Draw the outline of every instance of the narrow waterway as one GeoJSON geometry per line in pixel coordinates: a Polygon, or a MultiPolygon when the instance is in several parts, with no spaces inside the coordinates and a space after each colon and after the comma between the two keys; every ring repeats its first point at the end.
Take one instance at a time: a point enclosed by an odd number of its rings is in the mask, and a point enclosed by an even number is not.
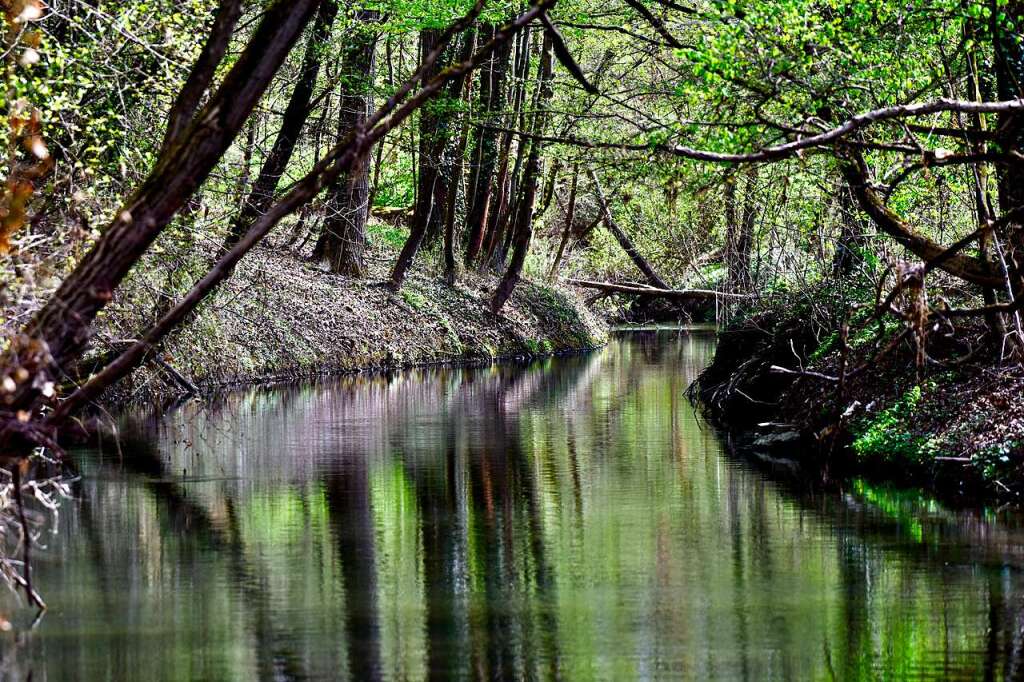
{"type": "MultiPolygon", "coordinates": [[[[674,679],[708,680],[1001,679],[1024,675],[1024,531],[1015,518],[982,511],[950,511],[920,495],[853,482],[838,490],[814,492],[725,452],[719,437],[698,418],[683,392],[714,350],[711,335],[667,330],[619,333],[605,350],[583,356],[473,369],[434,369],[339,378],[299,387],[236,393],[214,402],[186,404],[164,415],[127,415],[120,445],[75,453],[83,477],[36,556],[35,578],[51,609],[34,628],[3,634],[2,678],[58,680],[449,679],[509,678],[587,680],[674,679]]],[[[25,609],[12,615],[20,626],[31,617],[25,609]]]]}

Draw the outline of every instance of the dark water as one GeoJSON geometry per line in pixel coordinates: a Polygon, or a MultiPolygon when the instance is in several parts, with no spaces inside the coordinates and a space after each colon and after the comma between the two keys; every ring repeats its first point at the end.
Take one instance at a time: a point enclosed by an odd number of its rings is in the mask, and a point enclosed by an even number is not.
{"type": "MultiPolygon", "coordinates": [[[[212,405],[189,404],[161,418],[127,418],[120,448],[78,453],[84,478],[37,561],[37,582],[52,608],[33,629],[4,634],[0,669],[8,679],[83,680],[421,679],[484,678],[803,680],[936,678],[1003,679],[1020,675],[1024,642],[1024,533],[1014,521],[989,512],[951,512],[915,493],[897,493],[856,481],[842,491],[812,494],[724,453],[717,437],[699,421],[682,393],[712,352],[710,337],[662,331],[621,335],[604,352],[517,366],[413,371],[396,375],[349,377],[304,387],[232,395],[212,405]]],[[[20,626],[30,617],[24,609],[12,615],[20,626]]]]}

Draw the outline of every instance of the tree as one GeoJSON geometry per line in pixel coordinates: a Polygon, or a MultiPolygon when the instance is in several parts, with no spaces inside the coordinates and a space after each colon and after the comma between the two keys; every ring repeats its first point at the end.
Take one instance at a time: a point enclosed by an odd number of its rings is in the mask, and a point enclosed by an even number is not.
{"type": "MultiPolygon", "coordinates": [[[[313,170],[295,184],[244,232],[244,236],[197,282],[187,294],[123,352],[45,417],[39,411],[53,399],[56,385],[87,346],[93,321],[130,269],[208,175],[243,126],[251,110],[317,9],[317,2],[278,2],[268,8],[239,58],[178,139],[169,145],[142,186],[129,198],[112,223],[44,307],[9,346],[2,363],[6,394],[0,424],[0,443],[9,449],[20,443],[53,443],[49,433],[71,414],[138,365],[150,349],[196,308],[230,273],[235,264],[284,217],[296,211],[368,154],[374,143],[443,90],[450,80],[462,77],[480,66],[499,45],[513,38],[551,5],[542,0],[502,27],[490,41],[468,59],[430,78],[424,78],[449,39],[465,30],[483,8],[482,1],[442,33],[442,45],[424,57],[423,65],[361,126],[326,154],[313,170]]],[[[225,46],[232,35],[227,30],[210,36],[214,46],[225,46]]],[[[173,106],[171,120],[184,114],[184,96],[173,106]]],[[[218,12],[231,12],[237,5],[234,0],[223,0],[218,12]]],[[[196,79],[207,89],[210,80],[196,79]]]]}
{"type": "Polygon", "coordinates": [[[301,133],[312,111],[311,103],[320,72],[322,63],[330,38],[331,30],[339,10],[337,0],[321,0],[306,48],[295,86],[281,120],[281,125],[272,148],[265,160],[240,213],[233,222],[226,241],[226,246],[230,247],[244,235],[245,226],[258,216],[263,214],[273,201],[276,188],[294,153],[301,133]]]}
{"type": "MultiPolygon", "coordinates": [[[[370,209],[370,161],[368,155],[351,171],[330,186],[326,203],[327,217],[315,249],[316,257],[327,263],[332,272],[353,277],[362,277],[365,273],[366,225],[370,209]]],[[[373,10],[357,9],[353,17],[354,34],[342,59],[339,102],[337,141],[341,142],[353,130],[366,123],[373,110],[372,80],[374,71],[377,37],[369,31],[378,18],[378,13],[373,10]]]]}
{"type": "MultiPolygon", "coordinates": [[[[511,256],[506,270],[495,291],[491,301],[491,312],[498,313],[512,294],[519,281],[533,234],[534,209],[541,170],[542,141],[535,139],[529,143],[529,151],[522,177],[522,191],[510,240],[512,248],[511,256]]],[[[538,88],[532,127],[533,133],[543,136],[547,117],[544,110],[552,96],[553,48],[551,33],[545,33],[538,72],[538,88]]]]}

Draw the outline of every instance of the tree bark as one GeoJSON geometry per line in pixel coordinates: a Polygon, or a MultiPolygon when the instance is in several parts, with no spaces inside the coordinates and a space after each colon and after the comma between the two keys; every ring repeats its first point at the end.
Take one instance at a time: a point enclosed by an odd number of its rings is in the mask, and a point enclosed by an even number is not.
{"type": "Polygon", "coordinates": [[[737,218],[736,211],[736,199],[735,182],[730,182],[728,190],[731,196],[727,201],[727,206],[731,205],[731,220],[727,236],[726,253],[729,287],[731,291],[748,291],[752,285],[751,266],[754,226],[756,218],[756,198],[755,194],[758,172],[758,167],[754,164],[747,169],[745,176],[744,196],[742,208],[737,218]]]}
{"type": "MultiPolygon", "coordinates": [[[[314,256],[326,263],[332,272],[352,277],[365,277],[366,224],[370,213],[369,197],[370,155],[363,158],[346,174],[330,186],[325,203],[327,214],[321,235],[314,250],[314,256]]],[[[374,10],[361,9],[356,12],[352,37],[342,61],[337,139],[340,143],[350,132],[366,122],[373,108],[372,90],[376,48],[376,36],[369,28],[377,19],[379,14],[374,10]]]]}
{"type": "MultiPolygon", "coordinates": [[[[449,186],[449,193],[446,204],[444,232],[444,247],[445,279],[450,285],[454,285],[457,277],[456,246],[457,237],[456,228],[457,210],[465,163],[465,156],[469,132],[468,110],[471,102],[472,80],[468,79],[464,84],[465,90],[463,101],[468,111],[462,116],[459,138],[453,157],[452,180],[449,186]]],[[[474,49],[476,36],[474,33],[470,39],[474,49]]]]}
{"type": "Polygon", "coordinates": [[[836,194],[840,216],[840,233],[833,257],[832,270],[835,277],[848,277],[853,271],[856,265],[862,260],[859,251],[864,246],[863,228],[857,214],[858,208],[850,188],[845,182],[840,182],[836,194]]]}
{"type": "MultiPolygon", "coordinates": [[[[995,57],[996,85],[999,99],[1005,101],[1024,97],[1024,47],[1020,42],[1020,28],[1024,19],[1024,0],[1012,0],[1004,7],[1007,18],[1015,22],[1016,29],[1011,31],[994,19],[992,29],[995,40],[995,57]]],[[[1024,205],[1024,175],[1018,165],[1000,167],[998,178],[998,192],[1000,208],[1003,214],[1024,205]]],[[[1015,297],[1024,296],[1024,223],[1016,221],[1007,228],[1011,269],[1011,279],[1015,297]]],[[[1024,114],[1017,112],[1004,112],[998,116],[996,142],[1004,152],[1012,150],[1020,151],[1024,146],[1024,114]]]]}
{"type": "MultiPolygon", "coordinates": [[[[469,183],[466,220],[467,236],[465,256],[465,266],[470,267],[479,255],[489,214],[489,209],[495,186],[494,173],[497,166],[499,132],[480,125],[475,128],[470,156],[472,160],[469,183]]],[[[505,105],[505,90],[506,76],[511,62],[513,45],[509,43],[496,53],[487,71],[481,71],[479,99],[483,122],[489,123],[502,113],[505,105]]]]}
{"type": "MultiPolygon", "coordinates": [[[[446,152],[452,119],[452,114],[423,110],[421,114],[419,151],[420,155],[418,188],[415,207],[409,235],[392,270],[389,287],[396,291],[400,289],[417,253],[424,242],[431,234],[440,235],[444,225],[444,217],[451,178],[451,160],[446,152]]],[[[462,37],[461,46],[454,40],[447,51],[448,59],[438,61],[437,72],[441,71],[443,62],[450,62],[457,54],[460,61],[468,57],[474,43],[471,32],[467,31],[462,37]]],[[[462,90],[466,78],[464,74],[447,82],[443,94],[453,100],[462,90]]],[[[423,31],[421,38],[421,45],[425,51],[436,44],[435,31],[423,31]]]]}
{"type": "MultiPolygon", "coordinates": [[[[847,182],[862,208],[881,231],[887,234],[909,251],[927,262],[937,258],[945,252],[946,248],[913,229],[906,221],[887,206],[878,195],[871,183],[868,169],[861,155],[851,150],[847,150],[842,154],[840,167],[847,182]]],[[[987,261],[972,257],[959,254],[941,260],[940,268],[958,278],[983,286],[1002,287],[1002,278],[990,272],[987,261]]]]}
{"type": "MultiPolygon", "coordinates": [[[[979,45],[977,39],[979,35],[979,27],[970,21],[965,26],[964,35],[973,45],[965,53],[968,71],[967,84],[968,98],[977,102],[985,101],[992,93],[993,78],[991,73],[986,78],[979,68],[979,45]]],[[[984,225],[994,218],[990,193],[990,169],[985,163],[973,164],[974,196],[978,226],[984,225]]],[[[999,270],[991,232],[986,232],[978,239],[978,258],[987,264],[990,273],[995,275],[999,270]]],[[[1005,324],[1002,314],[990,311],[985,317],[991,341],[999,343],[1005,338],[1005,324]]],[[[966,134],[965,129],[964,142],[975,154],[984,153],[988,150],[987,141],[966,134]]],[[[985,307],[998,305],[998,298],[994,287],[982,286],[981,290],[985,307]]],[[[989,120],[975,112],[969,119],[974,130],[987,132],[989,120]]]]}
{"type": "MultiPolygon", "coordinates": [[[[446,182],[442,176],[443,158],[447,143],[448,121],[447,113],[428,107],[420,111],[418,153],[418,173],[416,199],[410,231],[423,233],[421,240],[429,244],[441,233],[444,207],[438,204],[437,199],[439,184],[446,182]]],[[[439,33],[436,29],[424,29],[420,35],[420,49],[422,54],[426,54],[436,46],[439,33]]],[[[435,72],[444,67],[439,63],[435,68],[435,72]]]]}
{"type": "MultiPolygon", "coordinates": [[[[502,137],[499,158],[499,169],[496,180],[496,188],[491,198],[484,237],[485,247],[484,254],[480,261],[480,266],[484,267],[489,263],[493,263],[504,233],[504,229],[510,206],[513,202],[513,184],[510,178],[511,147],[515,137],[511,130],[507,130],[502,137]]],[[[514,120],[520,120],[522,116],[525,88],[529,66],[529,31],[524,31],[517,46],[513,72],[518,80],[512,95],[512,116],[514,120]]],[[[524,137],[520,145],[527,144],[524,137]]]]}
{"type": "Polygon", "coordinates": [[[549,273],[549,280],[553,281],[556,279],[566,247],[571,236],[575,219],[575,213],[577,196],[579,173],[578,165],[574,164],[563,232],[558,248],[549,273]]]}
{"type": "Polygon", "coordinates": [[[222,0],[219,6],[212,25],[210,39],[206,41],[197,59],[170,112],[161,149],[162,154],[167,153],[170,147],[192,121],[203,97],[209,89],[217,68],[222,61],[227,50],[236,25],[242,13],[242,0],[222,0]]]}

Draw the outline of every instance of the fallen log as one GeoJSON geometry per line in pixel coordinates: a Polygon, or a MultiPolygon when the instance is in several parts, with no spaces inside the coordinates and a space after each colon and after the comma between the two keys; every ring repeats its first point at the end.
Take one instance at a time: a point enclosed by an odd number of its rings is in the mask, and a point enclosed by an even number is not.
{"type": "Polygon", "coordinates": [[[601,282],[586,280],[570,279],[566,282],[573,286],[600,290],[608,294],[614,293],[682,300],[719,299],[748,299],[753,297],[749,294],[741,294],[700,289],[691,289],[679,290],[601,282]]]}

